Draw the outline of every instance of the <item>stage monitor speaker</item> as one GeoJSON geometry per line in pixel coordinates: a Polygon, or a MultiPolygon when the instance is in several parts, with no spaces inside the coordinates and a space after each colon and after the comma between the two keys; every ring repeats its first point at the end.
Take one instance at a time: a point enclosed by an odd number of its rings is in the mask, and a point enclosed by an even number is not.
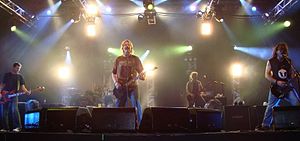
{"type": "Polygon", "coordinates": [[[300,106],[289,106],[285,107],[274,107],[273,110],[273,118],[274,126],[273,126],[275,130],[282,130],[284,129],[289,130],[300,129],[300,106]]]}
{"type": "Polygon", "coordinates": [[[162,107],[150,107],[145,109],[143,115],[140,127],[140,132],[186,132],[190,130],[191,128],[190,116],[188,108],[178,107],[174,108],[162,107]]]}
{"type": "Polygon", "coordinates": [[[37,131],[58,132],[72,132],[76,130],[76,116],[78,109],[78,107],[66,107],[64,108],[45,108],[38,110],[29,111],[25,113],[24,124],[24,129],[28,131],[37,131]]]}
{"type": "Polygon", "coordinates": [[[190,112],[192,124],[192,130],[196,131],[205,132],[214,132],[221,131],[223,127],[222,128],[223,119],[222,112],[221,110],[213,109],[194,108],[189,108],[190,112]]]}
{"type": "Polygon", "coordinates": [[[250,108],[249,106],[250,122],[250,129],[253,130],[258,126],[261,125],[264,115],[266,107],[267,106],[251,106],[250,108]]]}
{"type": "Polygon", "coordinates": [[[136,132],[137,128],[137,119],[136,108],[93,108],[92,111],[92,132],[136,132]]]}
{"type": "Polygon", "coordinates": [[[224,129],[228,131],[243,130],[250,130],[250,126],[249,111],[249,106],[225,106],[224,117],[224,129]]]}

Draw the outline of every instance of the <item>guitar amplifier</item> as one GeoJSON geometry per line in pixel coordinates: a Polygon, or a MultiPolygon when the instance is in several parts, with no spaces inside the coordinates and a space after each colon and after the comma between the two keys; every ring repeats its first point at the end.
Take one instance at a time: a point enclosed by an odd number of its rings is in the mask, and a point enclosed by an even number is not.
{"type": "Polygon", "coordinates": [[[280,130],[285,129],[289,130],[296,129],[300,129],[300,106],[285,106],[283,107],[274,107],[273,110],[273,116],[274,126],[273,126],[275,130],[280,130]]]}

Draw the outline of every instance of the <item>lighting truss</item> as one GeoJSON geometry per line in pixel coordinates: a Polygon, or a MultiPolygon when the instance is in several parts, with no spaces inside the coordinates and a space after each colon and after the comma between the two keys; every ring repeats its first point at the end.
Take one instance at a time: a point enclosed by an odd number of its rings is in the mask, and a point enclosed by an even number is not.
{"type": "Polygon", "coordinates": [[[269,12],[264,14],[263,17],[266,21],[266,23],[268,23],[272,24],[276,21],[283,15],[284,15],[284,13],[295,5],[298,1],[299,0],[282,0],[269,12]]]}
{"type": "Polygon", "coordinates": [[[216,14],[215,7],[219,2],[219,0],[210,0],[205,8],[205,11],[203,11],[199,10],[196,15],[199,18],[203,20],[210,20],[214,18],[215,18],[216,14]]]}
{"type": "Polygon", "coordinates": [[[0,0],[0,7],[10,14],[12,15],[16,15],[20,21],[30,27],[32,27],[34,24],[33,19],[34,21],[34,16],[30,14],[24,10],[19,6],[10,0],[0,0]]]}

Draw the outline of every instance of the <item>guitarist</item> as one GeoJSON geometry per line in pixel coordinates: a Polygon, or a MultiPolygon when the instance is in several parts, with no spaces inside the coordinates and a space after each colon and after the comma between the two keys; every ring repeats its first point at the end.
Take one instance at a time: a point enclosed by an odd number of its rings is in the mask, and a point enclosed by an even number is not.
{"type": "Polygon", "coordinates": [[[119,107],[136,107],[137,111],[137,115],[138,123],[142,122],[141,121],[142,115],[142,111],[140,103],[138,100],[138,89],[137,82],[132,80],[137,77],[141,80],[145,80],[145,76],[143,72],[143,66],[138,56],[133,55],[133,43],[129,40],[127,39],[121,42],[121,49],[123,53],[124,54],[118,57],[117,57],[114,63],[112,73],[112,79],[114,83],[115,88],[114,91],[114,95],[115,95],[117,99],[116,106],[119,107]]]}
{"type": "Polygon", "coordinates": [[[295,76],[293,70],[292,72],[291,60],[288,56],[288,47],[286,43],[281,42],[276,45],[273,50],[272,58],[268,60],[265,71],[265,77],[270,83],[271,81],[271,87],[269,91],[268,98],[268,102],[262,123],[263,124],[255,129],[258,130],[267,130],[271,129],[272,120],[272,108],[279,105],[282,99],[288,102],[293,106],[300,105],[298,95],[295,89],[289,84],[288,80],[292,79],[295,76]]]}
{"type": "MultiPolygon", "coordinates": [[[[2,131],[12,130],[12,131],[16,132],[20,132],[22,128],[21,125],[20,115],[18,107],[18,98],[17,96],[11,99],[11,100],[1,104],[0,112],[2,125],[3,127],[2,131]],[[12,127],[10,127],[10,120],[12,123],[12,127]]],[[[24,92],[28,95],[32,94],[31,93],[25,86],[25,82],[23,77],[20,73],[21,68],[22,66],[19,62],[15,62],[14,64],[13,62],[12,70],[4,75],[3,80],[1,86],[2,90],[1,91],[1,95],[0,97],[3,99],[5,93],[14,92],[24,92]]]]}

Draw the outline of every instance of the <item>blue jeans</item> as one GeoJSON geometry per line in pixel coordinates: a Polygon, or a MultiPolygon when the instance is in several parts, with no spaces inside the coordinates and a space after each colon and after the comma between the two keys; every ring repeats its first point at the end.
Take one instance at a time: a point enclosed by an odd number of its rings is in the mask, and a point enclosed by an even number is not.
{"type": "Polygon", "coordinates": [[[127,91],[123,92],[122,97],[119,99],[117,99],[116,104],[117,107],[135,107],[137,111],[137,115],[138,125],[140,125],[142,117],[142,110],[140,102],[138,100],[138,89],[136,88],[132,89],[134,90],[129,90],[128,93],[128,98],[127,95],[127,91]]]}
{"type": "Polygon", "coordinates": [[[295,89],[294,89],[288,93],[283,99],[280,99],[274,96],[271,91],[269,91],[268,98],[268,104],[266,108],[262,124],[262,126],[271,127],[273,120],[272,113],[273,107],[279,106],[282,100],[284,100],[288,102],[293,106],[297,106],[300,105],[300,100],[298,95],[295,89]]]}
{"type": "Polygon", "coordinates": [[[21,128],[21,122],[19,110],[18,105],[18,97],[11,99],[12,100],[3,104],[1,104],[0,109],[0,117],[3,130],[4,129],[8,130],[12,129],[17,128],[21,128]],[[12,122],[12,128],[10,126],[10,122],[12,122]]]}

